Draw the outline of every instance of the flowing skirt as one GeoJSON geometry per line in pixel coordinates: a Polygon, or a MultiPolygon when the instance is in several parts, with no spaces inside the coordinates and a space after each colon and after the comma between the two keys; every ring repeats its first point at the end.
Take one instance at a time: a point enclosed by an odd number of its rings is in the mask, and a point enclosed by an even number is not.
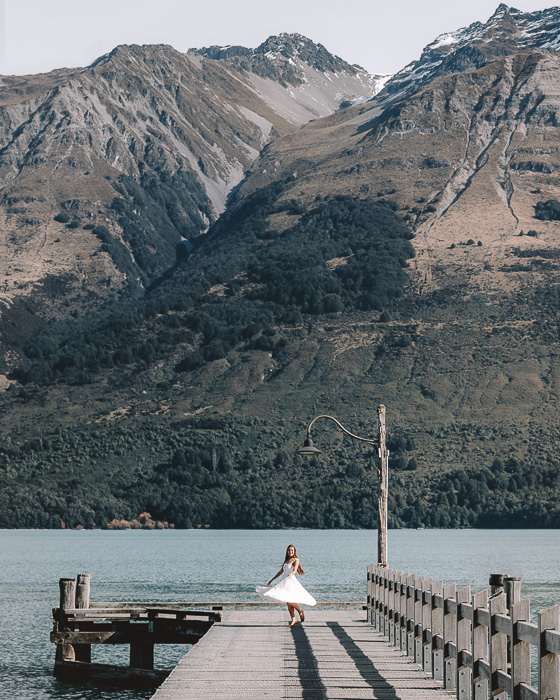
{"type": "Polygon", "coordinates": [[[282,576],[276,584],[272,586],[256,586],[256,593],[264,600],[269,602],[274,601],[289,603],[302,604],[312,606],[316,605],[316,601],[312,595],[304,588],[295,576],[282,576]]]}

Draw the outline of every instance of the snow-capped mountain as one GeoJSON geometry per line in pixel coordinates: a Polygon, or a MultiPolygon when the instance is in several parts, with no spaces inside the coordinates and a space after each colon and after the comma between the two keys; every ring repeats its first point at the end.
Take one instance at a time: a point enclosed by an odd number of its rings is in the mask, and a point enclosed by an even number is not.
{"type": "Polygon", "coordinates": [[[536,47],[553,50],[560,48],[560,6],[538,11],[526,13],[502,3],[486,23],[478,22],[452,32],[441,34],[433,42],[426,46],[418,60],[411,63],[396,74],[386,85],[387,92],[396,93],[408,92],[416,86],[426,84],[438,75],[467,71],[482,66],[491,59],[536,47]]]}

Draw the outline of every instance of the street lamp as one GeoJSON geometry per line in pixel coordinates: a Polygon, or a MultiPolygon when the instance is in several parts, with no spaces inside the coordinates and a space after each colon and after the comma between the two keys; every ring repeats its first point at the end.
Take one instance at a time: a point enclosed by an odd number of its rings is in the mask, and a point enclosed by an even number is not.
{"type": "Polygon", "coordinates": [[[320,450],[314,446],[310,433],[312,425],[320,419],[328,419],[332,421],[346,434],[355,439],[377,447],[377,460],[379,489],[378,496],[378,565],[387,567],[387,504],[388,482],[388,459],[389,453],[386,447],[385,417],[386,409],[384,405],[379,405],[377,409],[378,418],[377,425],[378,431],[376,439],[364,438],[354,434],[347,429],[335,418],[329,415],[319,415],[312,420],[309,425],[303,447],[296,450],[297,454],[301,455],[314,456],[322,454],[320,450]]]}

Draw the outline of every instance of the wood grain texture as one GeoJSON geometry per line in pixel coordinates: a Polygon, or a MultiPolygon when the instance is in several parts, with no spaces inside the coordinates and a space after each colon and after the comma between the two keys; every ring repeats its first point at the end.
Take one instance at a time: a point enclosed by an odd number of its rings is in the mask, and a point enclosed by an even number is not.
{"type": "Polygon", "coordinates": [[[331,699],[358,700],[362,698],[377,698],[384,700],[446,700],[452,696],[398,649],[383,638],[367,621],[364,611],[307,611],[305,622],[290,629],[285,611],[262,611],[226,612],[222,623],[213,626],[199,643],[189,651],[155,694],[152,700],[205,700],[268,698],[287,699],[304,698],[308,700],[331,699]]]}

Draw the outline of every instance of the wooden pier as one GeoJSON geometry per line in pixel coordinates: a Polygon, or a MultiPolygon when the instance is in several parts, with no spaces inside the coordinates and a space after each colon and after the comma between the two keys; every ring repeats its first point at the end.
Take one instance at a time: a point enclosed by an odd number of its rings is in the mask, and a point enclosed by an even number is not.
{"type": "Polygon", "coordinates": [[[53,610],[55,623],[51,639],[57,646],[55,674],[80,680],[103,677],[142,683],[162,683],[152,700],[250,700],[254,699],[357,700],[364,698],[390,700],[560,700],[560,605],[555,605],[538,613],[535,623],[531,622],[530,601],[521,599],[521,580],[497,574],[490,577],[490,589],[472,593],[470,588],[372,565],[367,572],[367,604],[342,602],[321,603],[305,612],[305,621],[289,628],[286,608],[264,602],[93,603],[89,602],[89,576],[61,580],[61,606],[53,610]],[[181,642],[195,644],[170,673],[153,669],[153,644],[181,642]],[[130,644],[130,668],[91,664],[91,644],[130,644]]]}
{"type": "Polygon", "coordinates": [[[290,628],[286,608],[279,610],[252,610],[224,612],[223,621],[214,627],[187,653],[153,696],[153,700],[277,700],[292,699],[321,700],[361,700],[365,698],[387,700],[446,700],[453,697],[400,650],[390,646],[367,621],[365,610],[314,609],[305,611],[305,622],[290,628]]]}

